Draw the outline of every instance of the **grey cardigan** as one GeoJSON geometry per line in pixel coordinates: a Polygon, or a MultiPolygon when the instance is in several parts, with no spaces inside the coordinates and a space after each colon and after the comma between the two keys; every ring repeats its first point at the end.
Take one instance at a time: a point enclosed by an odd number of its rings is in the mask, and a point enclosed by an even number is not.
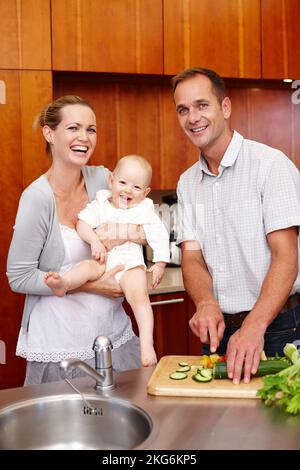
{"type": "MultiPolygon", "coordinates": [[[[13,291],[26,294],[22,323],[22,328],[28,328],[30,315],[41,295],[52,295],[52,292],[44,282],[45,271],[59,271],[64,260],[64,246],[58,220],[54,195],[46,175],[42,175],[25,189],[21,196],[7,262],[7,275],[10,286],[13,291]]],[[[108,170],[102,166],[86,166],[82,168],[82,172],[90,201],[94,199],[97,190],[108,188],[108,170]]]]}

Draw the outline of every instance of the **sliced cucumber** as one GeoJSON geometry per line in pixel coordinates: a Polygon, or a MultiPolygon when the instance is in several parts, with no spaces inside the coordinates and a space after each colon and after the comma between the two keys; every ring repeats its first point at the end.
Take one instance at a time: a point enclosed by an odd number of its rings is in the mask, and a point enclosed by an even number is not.
{"type": "Polygon", "coordinates": [[[169,376],[169,378],[175,380],[180,380],[185,379],[189,376],[184,372],[176,372],[178,371],[171,373],[169,376]]]}
{"type": "Polygon", "coordinates": [[[213,370],[208,368],[205,368],[198,370],[198,372],[201,376],[210,380],[213,378],[213,370]]]}
{"type": "Polygon", "coordinates": [[[180,362],[177,364],[181,367],[189,366],[190,365],[186,362],[180,362]]]}
{"type": "Polygon", "coordinates": [[[192,366],[191,364],[191,369],[194,370],[196,369],[199,370],[203,368],[204,368],[204,366],[200,364],[193,364],[192,366]]]}
{"type": "Polygon", "coordinates": [[[208,382],[212,380],[212,377],[206,377],[199,373],[192,375],[192,379],[198,382],[208,382]]]}
{"type": "Polygon", "coordinates": [[[186,372],[190,371],[190,366],[188,365],[184,366],[183,366],[177,369],[176,372],[186,372]]]}

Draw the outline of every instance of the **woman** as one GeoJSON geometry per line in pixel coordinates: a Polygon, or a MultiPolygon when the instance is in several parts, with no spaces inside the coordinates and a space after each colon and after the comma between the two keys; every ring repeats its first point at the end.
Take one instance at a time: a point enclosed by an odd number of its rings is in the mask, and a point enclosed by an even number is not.
{"type": "MultiPolygon", "coordinates": [[[[65,272],[73,265],[90,256],[90,247],[79,238],[75,229],[78,214],[95,196],[96,191],[107,187],[108,170],[103,167],[86,166],[94,151],[97,139],[96,116],[89,103],[77,96],[63,96],[55,101],[41,112],[39,119],[46,142],[46,150],[52,157],[52,163],[48,171],[32,183],[23,193],[20,200],[13,236],[9,252],[7,274],[12,290],[26,294],[22,325],[18,340],[16,354],[27,359],[25,385],[61,380],[58,362],[67,358],[79,358],[94,366],[93,340],[99,334],[108,336],[113,344],[113,366],[116,371],[141,367],[139,340],[133,333],[131,323],[122,306],[122,293],[114,280],[115,273],[123,267],[116,268],[103,275],[100,280],[88,283],[77,292],[61,297],[53,296],[51,291],[44,282],[44,274],[49,271],[65,272]]],[[[82,375],[82,371],[72,371],[70,377],[82,375]]]]}

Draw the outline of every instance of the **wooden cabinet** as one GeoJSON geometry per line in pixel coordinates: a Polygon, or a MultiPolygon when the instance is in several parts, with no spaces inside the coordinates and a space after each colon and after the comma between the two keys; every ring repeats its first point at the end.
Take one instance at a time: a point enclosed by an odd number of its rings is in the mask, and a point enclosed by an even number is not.
{"type": "Polygon", "coordinates": [[[0,0],[0,29],[1,33],[0,50],[0,68],[5,69],[28,69],[51,70],[51,46],[50,23],[50,0],[0,0]]]}
{"type": "MultiPolygon", "coordinates": [[[[166,355],[201,355],[201,344],[199,339],[192,332],[189,326],[189,319],[195,314],[195,306],[185,291],[177,293],[171,294],[151,295],[150,298],[154,315],[154,344],[158,359],[166,355]]],[[[125,301],[124,308],[132,320],[134,332],[138,335],[138,328],[133,314],[129,305],[125,301]]]]}
{"type": "Polygon", "coordinates": [[[11,238],[20,195],[25,186],[42,173],[49,166],[49,162],[44,153],[44,142],[39,129],[37,135],[33,134],[32,124],[35,116],[52,98],[52,89],[51,72],[6,70],[0,70],[0,83],[4,84],[5,92],[0,105],[0,117],[1,139],[0,143],[1,163],[0,181],[1,209],[0,237],[1,241],[0,260],[1,309],[0,322],[0,340],[6,345],[6,353],[5,364],[1,364],[0,383],[0,388],[20,386],[24,379],[25,361],[15,356],[15,348],[20,327],[24,297],[11,291],[6,278],[6,259],[11,238]]]}
{"type": "Polygon", "coordinates": [[[52,0],[52,30],[53,52],[53,70],[141,73],[151,73],[155,74],[163,72],[162,27],[162,4],[160,0],[52,0]]]}
{"type": "Polygon", "coordinates": [[[298,79],[300,76],[300,57],[299,36],[300,0],[261,0],[262,10],[262,78],[277,78],[281,79],[286,78],[298,79]]]}
{"type": "MultiPolygon", "coordinates": [[[[184,355],[188,354],[188,332],[187,309],[187,295],[184,291],[179,293],[155,295],[151,295],[150,298],[154,315],[154,344],[158,359],[166,355],[184,355]]],[[[137,325],[130,307],[125,301],[124,308],[131,318],[133,324],[134,332],[138,335],[137,325]]]]}
{"type": "Polygon", "coordinates": [[[54,93],[56,97],[66,94],[76,94],[84,97],[91,102],[96,112],[99,130],[97,147],[91,161],[92,164],[102,164],[112,169],[121,156],[134,153],[142,155],[151,162],[153,168],[152,189],[169,189],[175,188],[180,174],[197,161],[199,152],[189,141],[185,136],[179,125],[169,81],[166,77],[154,77],[134,76],[126,77],[115,75],[104,76],[100,74],[84,73],[54,73],[54,93]]]}
{"type": "Polygon", "coordinates": [[[261,74],[260,63],[260,0],[201,0],[164,0],[164,72],[168,74],[175,74],[186,68],[197,66],[210,68],[215,70],[224,77],[259,78],[261,74]]]}

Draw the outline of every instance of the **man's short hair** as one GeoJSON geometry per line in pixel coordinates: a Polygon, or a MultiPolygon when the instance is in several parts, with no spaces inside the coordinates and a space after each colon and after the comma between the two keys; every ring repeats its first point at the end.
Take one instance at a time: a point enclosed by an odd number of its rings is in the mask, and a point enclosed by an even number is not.
{"type": "Polygon", "coordinates": [[[212,85],[213,90],[218,99],[221,105],[223,100],[227,95],[226,87],[224,81],[217,73],[212,70],[205,68],[197,67],[187,69],[181,72],[172,78],[171,81],[173,92],[174,93],[178,84],[190,78],[194,77],[198,75],[203,75],[207,77],[210,81],[212,85]]]}

